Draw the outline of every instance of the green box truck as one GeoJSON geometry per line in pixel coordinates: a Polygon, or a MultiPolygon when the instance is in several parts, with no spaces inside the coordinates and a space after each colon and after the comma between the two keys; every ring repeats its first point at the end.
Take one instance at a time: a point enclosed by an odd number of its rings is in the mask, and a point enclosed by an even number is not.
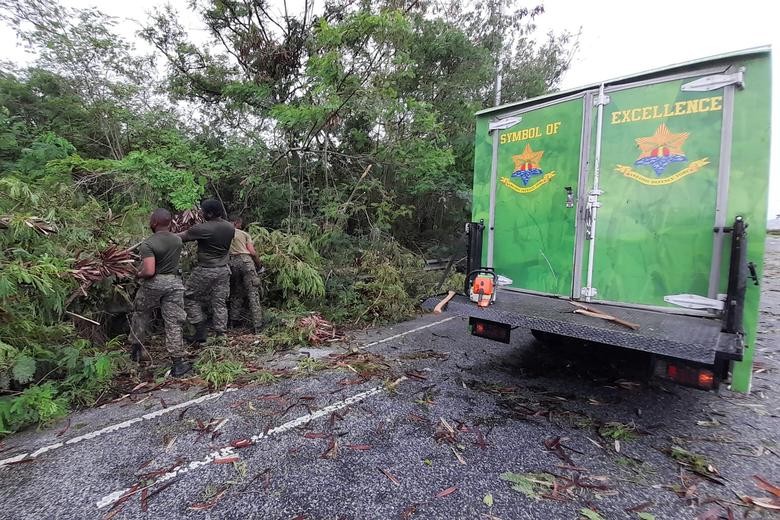
{"type": "Polygon", "coordinates": [[[504,341],[515,326],[531,329],[536,337],[551,341],[562,337],[648,352],[652,357],[657,375],[708,390],[728,380],[735,391],[749,392],[759,303],[759,291],[767,216],[770,139],[770,48],[757,48],[676,65],[477,112],[472,222],[468,224],[470,275],[466,292],[481,267],[508,279],[492,305],[482,308],[461,294],[449,303],[449,310],[469,316],[472,333],[504,341]]]}

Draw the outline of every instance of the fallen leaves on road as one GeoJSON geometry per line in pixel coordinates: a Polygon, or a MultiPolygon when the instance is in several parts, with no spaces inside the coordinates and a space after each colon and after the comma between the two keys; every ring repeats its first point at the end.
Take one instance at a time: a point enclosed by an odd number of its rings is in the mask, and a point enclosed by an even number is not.
{"type": "Polygon", "coordinates": [[[326,459],[337,459],[339,451],[339,447],[338,442],[335,436],[331,436],[328,446],[321,456],[321,458],[326,459]]]}
{"type": "Polygon", "coordinates": [[[404,373],[410,379],[421,381],[427,381],[427,376],[422,372],[415,370],[411,370],[404,373]]]}
{"type": "Polygon", "coordinates": [[[719,474],[717,470],[704,456],[687,450],[674,444],[671,448],[665,451],[671,458],[686,469],[703,477],[715,483],[722,485],[724,484],[723,479],[719,474]]]}
{"type": "Polygon", "coordinates": [[[457,491],[458,488],[456,486],[452,486],[438,492],[435,496],[437,498],[442,498],[450,495],[457,491]]]}
{"type": "Polygon", "coordinates": [[[400,486],[400,481],[393,474],[389,472],[389,470],[381,468],[378,468],[381,473],[385,475],[388,479],[396,485],[400,486]]]}
{"type": "Polygon", "coordinates": [[[556,486],[556,479],[554,475],[547,473],[521,473],[505,472],[500,475],[501,479],[509,482],[512,484],[511,488],[516,491],[520,492],[532,499],[538,499],[546,495],[554,490],[556,486]]]}
{"type": "Polygon", "coordinates": [[[416,503],[409,506],[408,506],[402,511],[401,518],[403,520],[407,520],[411,518],[415,513],[417,509],[418,505],[416,503]]]}
{"type": "Polygon", "coordinates": [[[547,472],[533,473],[520,473],[506,472],[501,474],[500,478],[512,484],[511,488],[526,495],[527,497],[535,499],[543,498],[557,500],[569,500],[575,497],[574,490],[577,488],[589,490],[601,496],[615,493],[606,476],[599,476],[582,477],[578,473],[573,477],[557,476],[547,472]]]}
{"type": "Polygon", "coordinates": [[[429,424],[429,420],[423,416],[415,413],[411,412],[407,414],[407,417],[410,421],[425,424],[429,424]]]}
{"type": "Polygon", "coordinates": [[[458,440],[458,435],[455,429],[441,416],[433,436],[437,442],[442,443],[455,444],[458,440]]]}
{"type": "Polygon", "coordinates": [[[141,503],[140,508],[142,512],[147,512],[148,508],[148,488],[144,488],[141,495],[141,503]]]}
{"type": "Polygon", "coordinates": [[[764,491],[769,493],[774,496],[767,497],[740,496],[740,499],[746,504],[772,510],[780,510],[780,487],[770,482],[764,478],[758,475],[754,475],[753,478],[756,482],[755,486],[764,491]]]}
{"type": "Polygon", "coordinates": [[[566,463],[573,466],[574,463],[567,453],[564,450],[561,437],[555,436],[556,437],[551,437],[544,440],[544,444],[546,449],[557,456],[561,460],[566,463]]]}
{"type": "Polygon", "coordinates": [[[449,353],[444,352],[440,352],[429,349],[428,350],[424,350],[410,353],[402,354],[399,359],[410,360],[434,359],[441,360],[445,360],[449,358],[449,353]]]}
{"type": "Polygon", "coordinates": [[[229,456],[227,457],[215,458],[213,462],[215,464],[231,464],[240,460],[241,459],[237,456],[229,456]]]}
{"type": "Polygon", "coordinates": [[[635,506],[625,509],[626,512],[633,513],[639,513],[644,511],[653,505],[653,502],[648,501],[639,504],[635,506]]]}
{"type": "Polygon", "coordinates": [[[125,506],[126,502],[137,492],[140,487],[140,483],[136,483],[115,502],[113,506],[103,518],[103,520],[110,520],[114,518],[125,506]]]}
{"type": "Polygon", "coordinates": [[[309,332],[308,338],[310,343],[315,345],[323,343],[330,343],[343,340],[345,336],[337,330],[337,328],[330,322],[317,313],[313,313],[308,316],[301,318],[298,322],[298,327],[309,332]]]}
{"type": "Polygon", "coordinates": [[[251,446],[254,443],[249,439],[237,439],[230,442],[230,446],[237,449],[244,448],[251,446]]]}
{"type": "Polygon", "coordinates": [[[214,507],[222,498],[228,490],[228,487],[219,492],[211,499],[209,501],[197,503],[192,505],[187,509],[197,511],[203,511],[208,510],[214,507]]]}
{"type": "Polygon", "coordinates": [[[59,437],[66,433],[70,427],[71,423],[71,418],[68,418],[67,422],[63,429],[59,430],[55,437],[59,437]]]}
{"type": "Polygon", "coordinates": [[[455,446],[451,446],[450,448],[457,459],[462,465],[466,465],[466,462],[459,451],[455,446]]]}
{"type": "Polygon", "coordinates": [[[590,520],[605,520],[603,516],[602,516],[597,512],[589,508],[582,508],[580,511],[581,516],[590,520]]]}

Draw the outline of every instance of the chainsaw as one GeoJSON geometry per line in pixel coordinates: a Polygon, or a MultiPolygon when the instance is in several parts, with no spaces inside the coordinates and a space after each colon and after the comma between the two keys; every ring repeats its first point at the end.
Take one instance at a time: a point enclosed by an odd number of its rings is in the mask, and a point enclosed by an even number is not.
{"type": "Polygon", "coordinates": [[[496,297],[496,291],[498,284],[498,276],[493,268],[483,268],[472,271],[468,276],[469,299],[481,307],[486,307],[494,302],[496,297]]]}

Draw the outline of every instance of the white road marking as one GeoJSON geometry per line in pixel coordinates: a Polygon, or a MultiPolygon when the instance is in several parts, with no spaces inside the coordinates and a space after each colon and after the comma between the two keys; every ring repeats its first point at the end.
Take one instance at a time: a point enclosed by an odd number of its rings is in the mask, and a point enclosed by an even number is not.
{"type": "Polygon", "coordinates": [[[460,316],[452,316],[439,321],[421,326],[402,333],[397,334],[393,336],[377,341],[362,346],[359,348],[366,348],[393,340],[415,332],[416,332],[441,324],[459,317],[460,316]]]}
{"type": "MultiPolygon", "coordinates": [[[[333,404],[309,414],[290,421],[279,426],[251,437],[250,441],[255,444],[262,439],[273,435],[283,433],[348,406],[354,404],[383,391],[383,387],[376,387],[367,391],[357,394],[342,401],[333,404]]],[[[237,450],[229,446],[210,453],[204,458],[179,467],[162,475],[156,480],[155,484],[163,483],[175,477],[212,463],[216,459],[237,456],[237,450]]],[[[96,504],[97,508],[103,508],[111,505],[129,493],[132,488],[125,488],[111,493],[100,499],[96,504]]],[[[407,379],[403,376],[398,382],[407,379]]],[[[139,487],[135,492],[141,491],[139,487]]]]}
{"type": "Polygon", "coordinates": [[[127,428],[132,425],[144,421],[156,418],[171,412],[193,405],[218,398],[226,393],[238,390],[234,388],[229,388],[224,391],[210,394],[184,402],[169,406],[120,423],[114,424],[101,429],[78,436],[65,441],[42,447],[31,453],[25,453],[6,459],[0,460],[0,467],[4,465],[26,459],[27,458],[33,459],[44,453],[86,440],[92,439],[112,432],[127,428]]]}
{"type": "MultiPolygon", "coordinates": [[[[229,388],[224,391],[211,394],[149,413],[120,423],[108,426],[99,430],[75,437],[63,442],[56,443],[42,447],[30,453],[23,453],[10,458],[0,460],[0,467],[26,459],[33,459],[47,452],[86,440],[92,439],[112,432],[127,428],[135,424],[158,417],[179,409],[206,401],[218,398],[228,392],[236,391],[236,388],[229,388]]],[[[410,334],[453,320],[459,316],[453,316],[431,323],[376,341],[361,346],[360,348],[366,348],[391,341],[410,334]]]]}

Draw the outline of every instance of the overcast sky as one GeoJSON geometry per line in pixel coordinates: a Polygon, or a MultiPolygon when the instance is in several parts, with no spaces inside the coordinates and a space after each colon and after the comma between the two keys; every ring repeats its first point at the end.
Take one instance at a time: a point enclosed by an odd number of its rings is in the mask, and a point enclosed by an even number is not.
{"type": "MultiPolygon", "coordinates": [[[[736,2],[719,0],[649,0],[645,2],[634,2],[627,0],[544,0],[545,12],[538,21],[541,33],[551,30],[582,31],[579,50],[560,87],[566,89],[667,65],[761,45],[771,44],[776,52],[780,52],[780,30],[773,2],[765,0],[741,0],[736,2]]],[[[62,0],[63,4],[75,7],[96,6],[106,13],[120,18],[120,31],[130,38],[151,9],[162,4],[159,0],[62,0]]],[[[780,91],[780,74],[775,67],[773,74],[773,97],[775,101],[772,120],[775,130],[771,145],[774,152],[769,200],[771,217],[780,212],[780,91]]],[[[182,13],[180,20],[199,41],[206,38],[205,30],[197,15],[187,11],[188,0],[170,0],[182,13]]],[[[20,62],[26,61],[25,53],[17,47],[12,31],[0,30],[0,43],[3,59],[20,62]]],[[[303,0],[288,0],[288,8],[294,13],[303,0]]],[[[277,12],[281,13],[282,2],[277,0],[277,12]]]]}

